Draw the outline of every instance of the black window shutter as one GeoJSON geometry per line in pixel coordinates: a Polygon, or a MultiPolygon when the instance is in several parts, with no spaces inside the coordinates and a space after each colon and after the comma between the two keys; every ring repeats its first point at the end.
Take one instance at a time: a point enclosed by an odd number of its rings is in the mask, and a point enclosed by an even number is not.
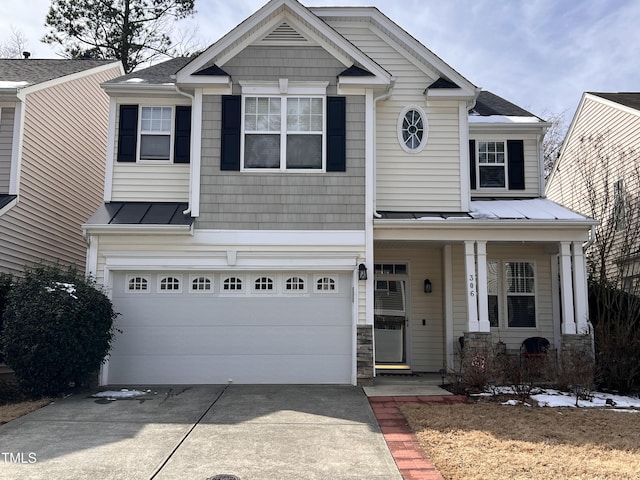
{"type": "Polygon", "coordinates": [[[469,140],[469,144],[470,172],[470,189],[476,189],[476,159],[475,140],[469,140]]]}
{"type": "Polygon", "coordinates": [[[191,106],[176,106],[175,123],[174,157],[174,163],[190,163],[190,149],[191,127],[191,106]]]}
{"type": "Polygon", "coordinates": [[[346,172],[346,106],[345,97],[327,97],[327,136],[326,143],[327,153],[326,172],[346,172]]]}
{"type": "Polygon", "coordinates": [[[524,157],[524,149],[522,140],[508,140],[507,143],[508,169],[509,185],[509,189],[514,190],[525,190],[524,157]]]}
{"type": "Polygon", "coordinates": [[[138,113],[138,105],[120,105],[120,110],[118,134],[118,145],[117,162],[136,162],[138,113]]]}
{"type": "Polygon", "coordinates": [[[241,96],[235,95],[226,95],[222,97],[221,159],[221,170],[236,171],[240,171],[240,150],[241,128],[241,96]]]}

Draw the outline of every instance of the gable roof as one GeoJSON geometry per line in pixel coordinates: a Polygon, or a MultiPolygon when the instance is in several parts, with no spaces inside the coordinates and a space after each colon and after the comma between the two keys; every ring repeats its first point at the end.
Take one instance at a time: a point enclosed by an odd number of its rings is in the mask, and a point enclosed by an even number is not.
{"type": "Polygon", "coordinates": [[[636,110],[640,110],[640,92],[624,92],[614,93],[592,92],[586,92],[589,94],[632,108],[636,110]]]}
{"type": "Polygon", "coordinates": [[[103,86],[116,85],[154,85],[171,84],[175,83],[175,77],[176,73],[193,59],[193,57],[177,57],[128,74],[110,80],[104,83],[103,86]]]}
{"type": "Polygon", "coordinates": [[[113,64],[116,60],[74,59],[0,59],[0,84],[8,85],[13,84],[15,88],[20,87],[20,88],[41,83],[102,66],[113,64]]]}
{"type": "MultiPolygon", "coordinates": [[[[256,42],[269,42],[284,39],[289,41],[302,39],[319,45],[330,53],[347,68],[355,66],[371,73],[371,75],[357,77],[362,81],[374,85],[390,85],[392,78],[391,74],[341,35],[315,14],[296,0],[270,0],[269,2],[204,51],[177,73],[177,81],[181,84],[201,83],[205,79],[194,77],[195,73],[208,66],[215,64],[223,68],[225,63],[246,47],[256,42]],[[281,34],[286,25],[286,35],[281,34]]],[[[354,77],[350,76],[350,83],[354,84],[354,77]]]]}

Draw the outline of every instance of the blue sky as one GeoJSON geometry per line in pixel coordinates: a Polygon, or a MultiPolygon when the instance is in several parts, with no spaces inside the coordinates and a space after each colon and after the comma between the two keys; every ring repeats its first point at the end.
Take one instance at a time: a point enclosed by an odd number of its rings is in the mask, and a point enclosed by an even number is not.
{"type": "MultiPolygon", "coordinates": [[[[640,48],[640,3],[636,0],[390,0],[301,0],[306,6],[347,5],[375,6],[474,84],[499,95],[540,116],[565,112],[566,122],[570,122],[583,91],[640,91],[640,61],[636,58],[640,48]]],[[[267,0],[196,0],[197,13],[193,19],[182,22],[175,28],[195,30],[199,41],[204,44],[212,43],[262,6],[267,0]]],[[[33,58],[56,58],[56,48],[41,43],[49,0],[0,0],[0,41],[4,41],[12,28],[25,34],[33,58]]]]}

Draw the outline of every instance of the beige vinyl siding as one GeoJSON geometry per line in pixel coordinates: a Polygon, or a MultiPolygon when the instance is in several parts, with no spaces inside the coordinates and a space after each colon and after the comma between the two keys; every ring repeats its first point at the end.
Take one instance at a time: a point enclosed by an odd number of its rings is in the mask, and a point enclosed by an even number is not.
{"type": "MultiPolygon", "coordinates": [[[[178,202],[189,202],[190,164],[181,164],[150,162],[140,162],[136,163],[124,162],[117,162],[119,111],[119,106],[116,110],[115,128],[112,189],[111,201],[178,202]]],[[[142,98],[140,102],[130,99],[117,99],[117,104],[134,104],[141,103],[147,106],[162,106],[189,105],[183,97],[160,98],[152,100],[142,98]]]]}
{"type": "Polygon", "coordinates": [[[12,149],[15,109],[14,107],[0,107],[0,194],[9,192],[12,149]]]}
{"type": "Polygon", "coordinates": [[[123,201],[166,202],[177,201],[188,202],[190,168],[190,164],[163,164],[125,163],[115,162],[113,176],[112,201],[123,201]]]}
{"type": "MultiPolygon", "coordinates": [[[[633,114],[629,112],[587,97],[578,115],[579,119],[575,124],[563,148],[558,170],[554,171],[547,190],[547,197],[589,217],[594,213],[588,204],[587,181],[596,189],[603,189],[606,182],[611,189],[616,180],[623,178],[629,181],[633,178],[637,179],[640,168],[640,159],[637,154],[640,149],[640,113],[633,114]],[[602,153],[608,157],[607,161],[598,160],[592,148],[593,142],[599,135],[604,138],[602,153]],[[621,155],[621,150],[626,150],[627,154],[621,155]],[[610,170],[607,174],[604,170],[605,166],[610,170]]],[[[633,189],[640,190],[640,185],[626,185],[633,189]]]]}
{"type": "Polygon", "coordinates": [[[401,246],[388,244],[376,246],[374,255],[375,263],[407,263],[409,267],[408,292],[408,299],[410,306],[408,312],[409,363],[414,372],[436,371],[444,367],[444,323],[443,300],[442,247],[429,245],[401,246]],[[432,282],[433,292],[429,294],[424,293],[424,281],[427,277],[432,282]],[[421,324],[424,318],[425,325],[421,324]]]}
{"type": "Polygon", "coordinates": [[[387,100],[378,102],[376,124],[376,206],[378,210],[407,211],[461,211],[459,102],[430,99],[428,103],[423,91],[438,78],[427,74],[415,64],[419,60],[409,60],[385,39],[363,22],[333,21],[326,19],[331,25],[396,78],[392,96],[387,100]],[[415,155],[405,152],[399,144],[397,133],[397,122],[402,109],[410,105],[417,105],[425,110],[429,127],[429,135],[425,149],[415,155]]]}
{"type": "Polygon", "coordinates": [[[495,198],[525,198],[538,197],[542,195],[543,189],[541,185],[540,164],[537,135],[530,134],[526,135],[519,134],[483,134],[478,132],[470,131],[470,140],[476,140],[476,146],[478,141],[494,141],[523,140],[524,154],[524,163],[525,190],[493,189],[483,189],[477,188],[471,191],[473,197],[482,198],[482,197],[495,198]]]}
{"type": "MultiPolygon", "coordinates": [[[[556,261],[556,256],[545,253],[544,247],[520,247],[487,243],[487,261],[499,261],[499,296],[500,308],[499,315],[500,327],[491,329],[494,343],[501,341],[506,344],[508,350],[518,350],[523,340],[528,337],[537,336],[544,337],[554,344],[552,301],[553,295],[559,295],[552,287],[551,262],[556,261]],[[507,327],[504,277],[504,261],[531,262],[535,263],[536,287],[536,328],[507,327]]],[[[453,251],[453,278],[454,352],[457,351],[458,339],[467,329],[467,315],[464,258],[464,250],[462,246],[454,246],[453,251]]]]}
{"type": "Polygon", "coordinates": [[[84,268],[86,246],[80,227],[102,202],[109,100],[98,84],[120,75],[120,68],[113,68],[64,82],[27,94],[25,106],[19,200],[17,205],[0,218],[0,270],[16,272],[22,270],[24,265],[42,261],[56,261],[84,268]]]}

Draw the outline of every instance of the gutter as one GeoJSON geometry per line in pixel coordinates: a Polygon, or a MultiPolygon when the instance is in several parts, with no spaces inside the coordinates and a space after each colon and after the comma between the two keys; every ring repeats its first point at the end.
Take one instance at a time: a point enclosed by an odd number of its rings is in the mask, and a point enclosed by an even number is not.
{"type": "Polygon", "coordinates": [[[376,178],[377,150],[376,134],[377,114],[376,106],[379,101],[385,101],[391,97],[396,81],[396,77],[391,77],[391,82],[387,88],[385,93],[373,99],[373,106],[374,110],[373,114],[374,122],[373,157],[373,183],[372,187],[373,191],[373,214],[374,218],[382,218],[382,215],[377,212],[376,178]]]}

